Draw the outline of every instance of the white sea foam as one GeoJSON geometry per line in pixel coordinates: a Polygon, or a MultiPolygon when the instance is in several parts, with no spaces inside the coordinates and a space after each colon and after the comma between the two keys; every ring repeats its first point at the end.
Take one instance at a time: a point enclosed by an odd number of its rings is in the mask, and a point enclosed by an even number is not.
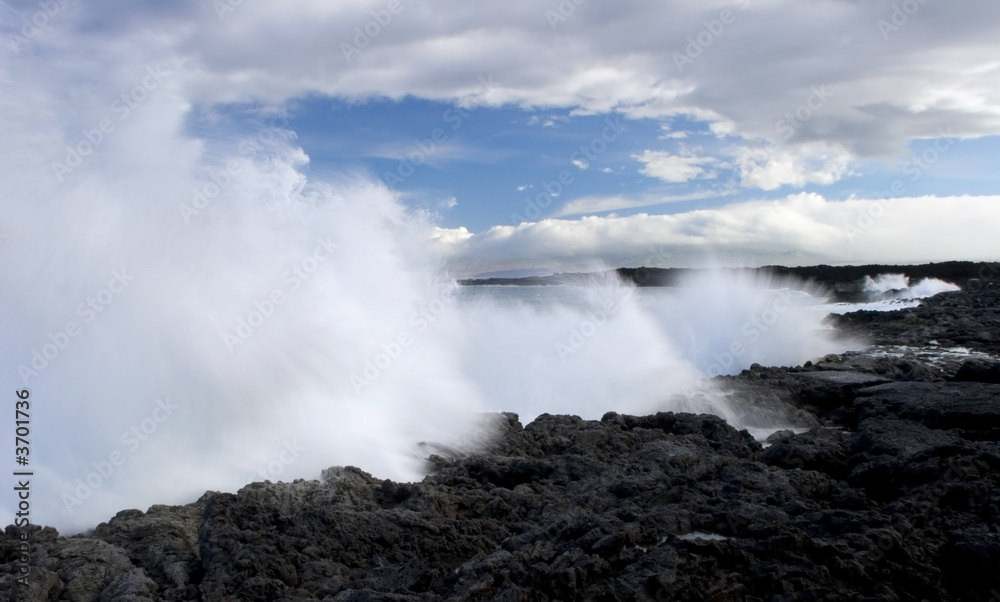
{"type": "Polygon", "coordinates": [[[864,287],[865,291],[877,293],[891,293],[890,300],[906,300],[927,298],[943,292],[948,292],[961,290],[960,286],[935,278],[925,278],[911,285],[911,279],[904,274],[879,274],[873,278],[865,275],[864,287]]]}

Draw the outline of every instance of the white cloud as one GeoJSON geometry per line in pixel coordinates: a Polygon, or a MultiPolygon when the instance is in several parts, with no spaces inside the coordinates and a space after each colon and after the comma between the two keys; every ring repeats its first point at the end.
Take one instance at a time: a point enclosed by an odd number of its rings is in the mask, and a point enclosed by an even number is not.
{"type": "Polygon", "coordinates": [[[679,195],[661,195],[651,194],[634,197],[623,195],[597,196],[588,196],[575,199],[564,204],[555,215],[559,217],[607,212],[617,210],[656,206],[670,203],[705,199],[710,198],[717,198],[722,194],[717,191],[710,191],[679,195]]]}
{"type": "Polygon", "coordinates": [[[744,147],[738,153],[735,159],[743,187],[773,190],[787,184],[800,188],[808,184],[833,184],[850,173],[851,154],[844,149],[822,143],[808,143],[795,148],[781,147],[744,147]]]}
{"type": "Polygon", "coordinates": [[[697,178],[710,178],[715,176],[714,171],[706,170],[704,166],[711,166],[717,163],[717,159],[710,157],[700,157],[693,155],[674,155],[665,151],[654,151],[647,149],[640,155],[631,156],[645,165],[640,171],[643,175],[673,183],[682,183],[697,178]]]}
{"type": "Polygon", "coordinates": [[[584,170],[588,169],[590,165],[586,160],[582,159],[574,159],[571,163],[579,169],[584,170]]]}
{"type": "Polygon", "coordinates": [[[434,227],[432,235],[432,239],[437,243],[448,245],[453,245],[464,242],[473,237],[473,234],[468,231],[465,227],[451,228],[446,228],[434,227]]]}
{"type": "Polygon", "coordinates": [[[571,120],[568,116],[564,115],[551,114],[541,118],[539,115],[533,115],[527,122],[528,125],[537,125],[541,122],[542,127],[553,127],[558,124],[563,124],[567,123],[571,120]]]}
{"type": "Polygon", "coordinates": [[[430,141],[416,141],[412,140],[379,144],[358,150],[359,156],[385,158],[409,162],[416,165],[425,164],[436,166],[441,166],[449,162],[458,161],[485,163],[492,163],[512,156],[514,151],[501,148],[489,148],[465,144],[456,140],[448,140],[441,143],[434,143],[430,141]]]}
{"type": "MultiPolygon", "coordinates": [[[[672,266],[704,265],[719,261],[735,265],[843,263],[912,263],[953,260],[988,260],[995,256],[995,224],[1000,223],[1000,196],[925,197],[895,199],[888,207],[882,201],[862,199],[832,201],[811,193],[799,193],[778,201],[755,201],[670,215],[641,214],[624,217],[585,217],[577,220],[549,219],[517,226],[497,226],[478,234],[463,237],[459,243],[438,247],[454,265],[492,266],[497,269],[563,265],[566,269],[600,260],[614,266],[629,258],[654,256],[669,257],[672,266]]],[[[607,197],[605,207],[627,202],[619,197],[607,197]]]]}
{"type": "Polygon", "coordinates": [[[658,138],[665,139],[684,139],[688,137],[688,132],[684,131],[671,131],[670,125],[664,124],[660,126],[663,133],[658,138]]]}
{"type": "MultiPolygon", "coordinates": [[[[994,2],[926,3],[902,28],[885,39],[876,24],[893,12],[886,3],[837,1],[805,3],[783,0],[750,3],[682,73],[672,59],[728,3],[582,4],[554,34],[541,9],[529,2],[508,2],[473,8],[457,0],[442,0],[431,13],[409,3],[385,25],[374,23],[371,12],[385,9],[383,0],[347,3],[289,0],[280,4],[243,2],[220,20],[210,3],[186,3],[168,6],[138,4],[62,15],[18,55],[76,45],[93,47],[85,38],[146,40],[184,63],[184,97],[200,104],[257,100],[280,102],[313,92],[350,99],[419,97],[480,105],[567,109],[576,113],[617,112],[664,119],[681,114],[709,121],[712,133],[778,140],[776,122],[808,101],[811,86],[824,85],[834,94],[788,141],[794,145],[823,140],[858,158],[903,154],[910,139],[935,135],[940,127],[952,127],[958,136],[1000,135],[1000,71],[995,63],[1000,47],[993,25],[1000,19],[1000,5],[994,2]],[[374,37],[355,39],[366,26],[377,32],[374,37]],[[359,50],[345,58],[345,47],[359,50]]],[[[565,116],[545,111],[537,122],[555,122],[565,116]]],[[[105,58],[114,54],[114,42],[102,49],[105,58]]],[[[78,57],[73,68],[85,67],[89,60],[78,57]]]]}

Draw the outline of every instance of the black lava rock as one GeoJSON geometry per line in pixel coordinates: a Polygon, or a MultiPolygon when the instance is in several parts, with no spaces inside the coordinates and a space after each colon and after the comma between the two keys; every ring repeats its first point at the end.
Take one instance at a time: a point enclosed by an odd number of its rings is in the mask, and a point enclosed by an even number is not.
{"type": "MultiPolygon", "coordinates": [[[[638,417],[608,413],[598,422],[544,414],[524,427],[513,414],[500,414],[496,437],[477,451],[456,453],[429,445],[428,476],[418,484],[379,480],[355,467],[328,468],[321,480],[250,484],[235,494],[209,492],[193,504],[124,511],[89,533],[63,538],[53,529],[30,526],[30,588],[15,584],[21,530],[10,525],[0,537],[0,600],[262,600],[399,601],[434,600],[954,600],[1000,600],[1000,386],[995,378],[997,362],[986,355],[960,361],[907,351],[898,353],[849,353],[793,368],[754,368],[734,377],[716,379],[716,384],[764,415],[782,417],[798,428],[775,433],[763,444],[714,416],[672,413],[638,417]]],[[[963,342],[987,354],[998,340],[996,295],[983,289],[938,297],[917,309],[875,316],[866,311],[837,318],[838,325],[855,333],[879,330],[882,345],[926,345],[929,338],[963,342]]]]}

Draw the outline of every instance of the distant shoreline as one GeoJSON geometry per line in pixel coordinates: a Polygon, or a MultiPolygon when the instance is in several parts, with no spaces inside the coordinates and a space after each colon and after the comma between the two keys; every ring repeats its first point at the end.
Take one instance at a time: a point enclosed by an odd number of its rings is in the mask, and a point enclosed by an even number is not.
{"type": "MultiPolygon", "coordinates": [[[[1000,264],[987,262],[953,261],[948,262],[913,265],[896,265],[874,264],[854,266],[837,266],[821,265],[800,267],[766,266],[755,268],[718,268],[722,272],[738,273],[767,274],[777,278],[790,277],[828,289],[837,301],[859,301],[864,295],[864,276],[876,277],[880,274],[905,274],[914,282],[927,278],[937,278],[954,284],[965,290],[979,286],[989,287],[1000,281],[1000,264]]],[[[592,280],[594,276],[615,273],[621,281],[641,287],[662,287],[679,286],[685,276],[710,269],[708,268],[691,268],[621,267],[607,272],[577,273],[560,273],[547,276],[536,276],[509,278],[475,278],[458,280],[459,285],[468,286],[501,285],[524,286],[549,286],[584,283],[592,280]]]]}

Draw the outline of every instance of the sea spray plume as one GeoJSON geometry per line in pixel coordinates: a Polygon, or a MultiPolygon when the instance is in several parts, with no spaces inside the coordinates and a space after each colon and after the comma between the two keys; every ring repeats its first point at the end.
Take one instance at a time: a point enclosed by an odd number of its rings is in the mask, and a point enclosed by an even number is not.
{"type": "Polygon", "coordinates": [[[870,292],[887,292],[899,290],[906,290],[909,286],[909,278],[904,274],[877,274],[874,278],[868,275],[864,276],[863,290],[870,292]]]}
{"type": "Polygon", "coordinates": [[[594,419],[609,411],[638,414],[666,411],[716,414],[739,428],[751,428],[756,435],[789,426],[778,411],[763,416],[758,408],[775,404],[723,391],[703,377],[736,373],[754,363],[794,365],[851,347],[853,343],[837,340],[824,324],[823,292],[807,283],[729,270],[702,272],[691,276],[678,288],[634,288],[600,265],[587,274],[563,276],[564,285],[551,287],[469,287],[458,307],[466,323],[462,371],[477,383],[492,409],[514,411],[526,422],[543,413],[571,414],[594,419]]]}
{"type": "MultiPolygon", "coordinates": [[[[616,283],[601,288],[622,297],[621,309],[573,355],[560,357],[555,345],[587,327],[588,313],[570,305],[532,314],[533,321],[519,321],[517,312],[484,316],[447,301],[454,284],[440,284],[437,259],[426,252],[434,226],[404,208],[390,191],[361,177],[325,182],[305,177],[308,158],[288,137],[276,136],[262,153],[239,153],[240,145],[212,144],[187,133],[188,107],[169,68],[164,83],[99,150],[59,185],[29,170],[11,175],[2,201],[6,233],[0,268],[4,281],[19,284],[2,290],[5,362],[1,378],[12,391],[28,379],[37,405],[35,445],[40,494],[33,519],[71,532],[90,527],[123,508],[190,501],[206,489],[234,490],[278,458],[281,478],[314,477],[331,464],[355,464],[376,475],[404,480],[420,478],[422,466],[408,455],[416,441],[446,444],[474,430],[475,413],[487,408],[597,416],[611,409],[640,413],[670,408],[669,396],[697,374],[679,358],[627,290],[616,283]],[[46,354],[47,345],[57,345],[35,375],[21,376],[18,365],[32,366],[33,350],[46,354]],[[494,327],[501,336],[476,336],[494,327]],[[540,350],[540,362],[523,365],[540,350]],[[182,213],[183,204],[199,210],[182,213]]],[[[13,129],[3,144],[47,166],[47,147],[28,143],[36,131],[13,129]]],[[[57,139],[72,128],[49,124],[35,129],[57,139]]],[[[51,100],[42,82],[22,98],[51,100]]],[[[104,85],[127,90],[129,68],[121,80],[104,85]]]]}
{"type": "Polygon", "coordinates": [[[674,341],[685,357],[707,376],[737,373],[755,363],[766,365],[798,365],[826,354],[845,351],[857,343],[839,340],[823,320],[829,312],[823,305],[826,296],[822,289],[813,284],[750,270],[715,269],[692,272],[684,277],[680,286],[668,289],[650,289],[654,301],[648,304],[649,311],[657,316],[659,326],[674,341]]]}
{"type": "MultiPolygon", "coordinates": [[[[842,338],[824,323],[828,310],[824,303],[826,295],[821,287],[792,278],[781,278],[754,270],[715,269],[692,272],[684,276],[678,287],[663,289],[640,289],[647,297],[646,309],[657,318],[657,326],[671,339],[684,358],[706,377],[735,374],[757,363],[764,365],[798,365],[825,355],[863,346],[861,342],[842,338]]],[[[760,440],[779,429],[808,426],[791,408],[782,394],[730,381],[702,380],[700,395],[689,394],[674,400],[674,407],[692,398],[701,400],[701,404],[690,410],[716,414],[737,428],[745,428],[760,440]]]]}
{"type": "MultiPolygon", "coordinates": [[[[71,111],[61,95],[65,73],[46,80],[45,64],[17,63],[19,91],[0,100],[9,119],[0,123],[5,172],[0,200],[6,238],[0,256],[3,362],[0,377],[7,391],[30,385],[34,401],[33,461],[38,495],[31,520],[71,532],[90,527],[121,509],[191,501],[206,490],[234,490],[278,458],[282,479],[314,478],[329,465],[355,464],[378,476],[406,480],[420,478],[422,467],[408,454],[416,441],[446,444],[471,431],[482,409],[512,409],[530,417],[546,411],[598,417],[609,409],[636,414],[669,409],[722,412],[709,396],[687,396],[681,405],[670,400],[700,375],[635,291],[610,281],[592,287],[579,302],[543,310],[525,306],[492,313],[489,303],[467,308],[447,300],[450,284],[440,284],[436,257],[426,252],[434,226],[406,209],[390,191],[361,177],[322,182],[304,175],[308,157],[287,138],[276,137],[264,152],[241,153],[237,135],[229,149],[189,132],[190,103],[183,92],[183,72],[153,50],[122,45],[114,51],[126,63],[79,79],[72,98],[93,101],[97,113],[71,111]],[[164,79],[73,172],[57,182],[49,165],[104,116],[105,100],[131,88],[161,62],[164,79]],[[619,308],[605,319],[593,312],[609,299],[619,308]],[[379,370],[364,386],[355,386],[370,364],[379,370]],[[187,203],[199,213],[181,213],[187,203]]],[[[90,56],[88,46],[78,46],[80,57],[90,56]]]]}
{"type": "Polygon", "coordinates": [[[904,274],[880,274],[873,277],[865,275],[863,286],[864,290],[875,294],[877,300],[898,299],[902,300],[927,298],[943,292],[952,292],[961,290],[961,287],[937,278],[925,278],[912,285],[909,277],[904,274]]]}
{"type": "Polygon", "coordinates": [[[943,292],[953,292],[963,290],[958,285],[936,278],[926,278],[921,280],[916,284],[911,286],[909,290],[903,298],[920,299],[931,297],[943,292]]]}
{"type": "Polygon", "coordinates": [[[577,415],[586,418],[598,418],[607,411],[638,414],[669,410],[710,412],[726,416],[729,410],[702,395],[671,402],[673,395],[694,390],[700,375],[691,363],[683,358],[653,315],[644,306],[635,287],[623,283],[603,266],[594,266],[589,275],[570,278],[565,286],[520,289],[518,296],[506,295],[502,286],[485,293],[473,286],[461,305],[468,329],[462,345],[465,371],[479,385],[491,408],[517,412],[526,423],[541,413],[577,415]]]}
{"type": "MultiPolygon", "coordinates": [[[[435,260],[424,252],[431,226],[409,214],[385,187],[351,177],[333,184],[307,181],[299,170],[305,158],[297,148],[263,162],[243,161],[239,176],[198,215],[186,221],[177,214],[177,203],[200,182],[180,176],[181,186],[148,187],[141,205],[132,205],[126,191],[143,189],[141,179],[105,185],[99,177],[72,186],[50,204],[69,209],[74,219],[14,220],[13,226],[24,234],[45,234],[46,245],[23,246],[20,237],[6,247],[2,267],[5,279],[22,282],[24,289],[5,291],[5,306],[31,310],[5,316],[4,356],[30,366],[33,347],[41,350],[66,322],[76,320],[75,336],[28,383],[36,400],[35,468],[44,491],[32,520],[72,531],[92,526],[122,508],[191,500],[207,489],[236,489],[290,445],[298,454],[283,469],[282,478],[314,477],[331,464],[358,464],[377,475],[407,480],[421,477],[422,466],[405,455],[416,440],[450,441],[473,427],[480,404],[475,387],[457,372],[457,358],[447,336],[423,336],[360,394],[350,379],[443,293],[435,281],[435,260]],[[17,253],[38,253],[25,259],[44,262],[48,269],[28,273],[17,260],[17,253]],[[115,234],[98,246],[88,246],[88,238],[109,230],[115,234]],[[115,296],[101,294],[122,273],[128,284],[114,283],[115,296]],[[26,290],[42,291],[29,300],[26,290]]],[[[21,375],[5,366],[8,389],[23,386],[21,375]]],[[[141,173],[153,181],[162,171],[157,163],[141,173]]],[[[203,166],[196,161],[187,166],[197,173],[203,166]]]]}

